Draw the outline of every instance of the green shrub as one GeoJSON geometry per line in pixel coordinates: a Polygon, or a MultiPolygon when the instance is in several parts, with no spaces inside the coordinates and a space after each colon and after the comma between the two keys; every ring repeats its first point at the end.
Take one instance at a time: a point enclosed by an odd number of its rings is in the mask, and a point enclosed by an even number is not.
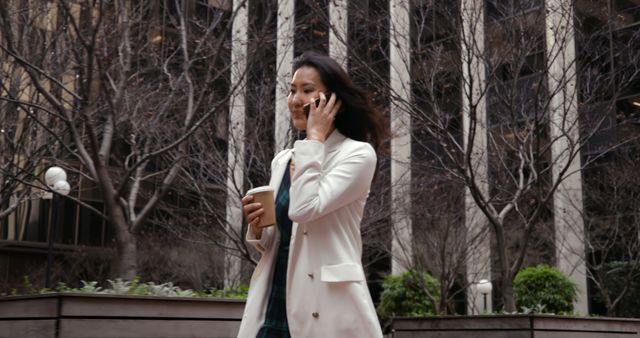
{"type": "Polygon", "coordinates": [[[519,271],[514,280],[514,289],[516,304],[521,311],[530,312],[533,308],[536,312],[551,313],[569,313],[573,311],[573,303],[577,298],[577,287],[570,279],[555,268],[547,265],[538,265],[540,266],[526,268],[519,271]]]}
{"type": "Polygon", "coordinates": [[[59,292],[64,293],[110,294],[123,295],[132,295],[153,296],[176,297],[218,298],[223,298],[246,299],[248,294],[248,286],[243,284],[233,289],[211,289],[203,291],[197,291],[189,289],[182,289],[170,282],[159,284],[152,282],[141,282],[138,276],[130,281],[124,280],[119,278],[115,280],[107,280],[109,286],[105,288],[101,287],[96,281],[81,281],[82,287],[76,288],[70,287],[63,283],[58,283],[57,287],[53,289],[37,289],[33,287],[28,277],[25,276],[24,283],[25,292],[20,293],[17,289],[11,295],[29,295],[59,292]]]}
{"type": "Polygon", "coordinates": [[[385,278],[383,285],[383,290],[378,307],[378,312],[381,317],[386,318],[397,316],[423,316],[435,313],[435,306],[427,294],[426,290],[437,299],[439,296],[439,285],[438,281],[426,272],[409,271],[399,275],[390,275],[385,278]]]}
{"type": "MultiPolygon", "coordinates": [[[[237,288],[231,289],[213,289],[209,290],[205,293],[206,297],[219,298],[246,299],[248,296],[249,286],[245,284],[240,284],[237,288]]],[[[201,293],[200,296],[204,296],[201,293]]]]}

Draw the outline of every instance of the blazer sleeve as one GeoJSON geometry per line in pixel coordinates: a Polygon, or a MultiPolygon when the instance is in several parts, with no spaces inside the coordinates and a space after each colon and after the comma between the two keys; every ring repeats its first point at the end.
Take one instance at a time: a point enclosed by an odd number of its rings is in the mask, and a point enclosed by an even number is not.
{"type": "Polygon", "coordinates": [[[295,171],[290,190],[290,197],[289,216],[291,220],[299,223],[313,221],[346,205],[368,195],[371,183],[376,167],[376,154],[370,144],[362,142],[352,142],[345,148],[340,150],[338,163],[329,170],[323,171],[322,165],[325,154],[323,143],[313,140],[304,140],[294,143],[294,155],[295,171]]]}
{"type": "MultiPolygon", "coordinates": [[[[249,227],[247,227],[247,231],[245,237],[246,242],[256,248],[262,255],[272,246],[275,239],[277,235],[276,230],[277,226],[271,226],[264,229],[263,230],[261,238],[257,239],[249,227]]],[[[271,172],[273,176],[274,168],[275,164],[279,161],[281,157],[286,155],[287,150],[283,150],[275,156],[271,163],[271,172]]]]}
{"type": "Polygon", "coordinates": [[[275,229],[274,231],[275,226],[271,226],[264,229],[263,230],[261,238],[257,239],[249,227],[247,227],[247,232],[245,238],[246,242],[251,245],[262,254],[269,249],[275,237],[275,229]]]}

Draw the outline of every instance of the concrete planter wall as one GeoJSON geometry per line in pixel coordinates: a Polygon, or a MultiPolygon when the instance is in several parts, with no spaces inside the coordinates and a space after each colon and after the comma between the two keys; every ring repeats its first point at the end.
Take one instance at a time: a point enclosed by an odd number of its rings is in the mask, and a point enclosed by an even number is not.
{"type": "Polygon", "coordinates": [[[393,338],[523,338],[640,338],[640,320],[634,319],[606,318],[589,318],[543,315],[487,315],[485,316],[466,316],[407,318],[397,318],[392,321],[393,338]]]}
{"type": "Polygon", "coordinates": [[[160,297],[76,294],[52,294],[48,295],[7,297],[0,298],[0,338],[60,338],[91,337],[112,338],[207,337],[236,337],[244,307],[244,300],[230,300],[160,297]]]}

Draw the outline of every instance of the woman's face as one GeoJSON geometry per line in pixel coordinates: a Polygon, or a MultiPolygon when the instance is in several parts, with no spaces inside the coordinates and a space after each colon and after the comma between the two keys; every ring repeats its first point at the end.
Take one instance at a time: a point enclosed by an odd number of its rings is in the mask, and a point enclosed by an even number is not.
{"type": "Polygon", "coordinates": [[[299,130],[306,130],[307,122],[307,117],[303,111],[303,106],[315,99],[319,98],[321,92],[327,92],[327,88],[321,80],[320,75],[315,68],[308,66],[301,66],[293,75],[290,90],[288,97],[288,107],[291,114],[294,127],[299,130]]]}

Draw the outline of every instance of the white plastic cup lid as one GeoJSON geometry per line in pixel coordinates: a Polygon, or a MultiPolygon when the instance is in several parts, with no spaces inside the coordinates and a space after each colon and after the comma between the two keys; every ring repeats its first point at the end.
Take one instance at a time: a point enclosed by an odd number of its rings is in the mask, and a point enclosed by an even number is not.
{"type": "Polygon", "coordinates": [[[248,190],[250,191],[247,191],[246,195],[251,195],[263,192],[272,191],[274,191],[274,188],[270,186],[260,186],[262,187],[258,187],[248,190]]]}

